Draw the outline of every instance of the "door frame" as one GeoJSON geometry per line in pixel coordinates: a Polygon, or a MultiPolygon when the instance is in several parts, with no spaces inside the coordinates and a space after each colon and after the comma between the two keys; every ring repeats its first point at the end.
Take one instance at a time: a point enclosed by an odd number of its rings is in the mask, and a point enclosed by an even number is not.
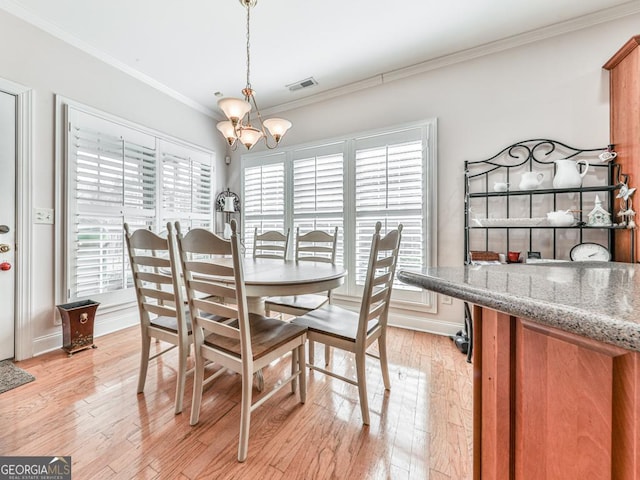
{"type": "Polygon", "coordinates": [[[31,88],[11,81],[0,78],[0,89],[17,97],[16,126],[16,162],[15,180],[16,192],[15,196],[16,212],[15,287],[15,306],[14,315],[15,327],[14,342],[15,348],[14,357],[17,361],[33,357],[33,347],[31,323],[32,269],[32,232],[31,228],[32,222],[32,164],[34,156],[33,122],[34,116],[34,93],[31,88]]]}

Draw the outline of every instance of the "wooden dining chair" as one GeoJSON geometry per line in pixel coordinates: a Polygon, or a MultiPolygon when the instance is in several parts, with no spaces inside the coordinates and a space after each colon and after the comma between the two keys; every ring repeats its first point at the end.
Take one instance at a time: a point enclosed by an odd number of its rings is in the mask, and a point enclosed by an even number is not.
{"type": "Polygon", "coordinates": [[[278,231],[268,231],[261,234],[258,234],[257,226],[254,231],[253,258],[258,258],[285,259],[287,255],[290,233],[290,229],[287,229],[286,234],[284,234],[278,231]]]}
{"type": "Polygon", "coordinates": [[[160,236],[146,229],[139,229],[132,232],[126,222],[124,226],[126,242],[139,311],[141,331],[141,358],[137,391],[143,394],[149,361],[154,359],[177,347],[178,351],[178,366],[175,397],[175,414],[181,413],[182,409],[188,358],[192,339],[191,323],[185,308],[185,300],[180,283],[179,265],[173,243],[170,238],[160,236]],[[152,338],[172,345],[150,357],[150,344],[152,338]]]}
{"type": "Polygon", "coordinates": [[[243,270],[242,256],[240,252],[236,220],[231,220],[232,235],[228,241],[204,229],[193,229],[183,236],[176,222],[178,252],[183,271],[194,332],[194,347],[196,363],[190,424],[198,424],[204,386],[229,369],[241,375],[242,390],[238,455],[238,462],[243,462],[247,459],[251,412],[291,382],[291,390],[295,393],[299,381],[300,402],[304,403],[306,399],[305,354],[306,328],[248,312],[243,270]],[[254,402],[252,396],[253,373],[286,355],[291,351],[291,374],[277,383],[272,389],[254,402]],[[218,364],[221,368],[204,380],[204,367],[206,360],[218,364]],[[233,303],[219,303],[216,298],[233,298],[233,303]],[[209,254],[209,259],[200,257],[209,254]],[[232,321],[219,321],[226,318],[232,321]]]}
{"type": "MultiPolygon", "coordinates": [[[[307,262],[317,262],[335,264],[338,235],[338,226],[334,229],[333,234],[318,230],[313,230],[301,236],[298,226],[296,230],[295,255],[296,261],[307,262]]],[[[298,316],[321,307],[330,302],[331,290],[323,294],[310,294],[268,297],[265,301],[265,309],[267,316],[272,311],[298,316]]],[[[309,348],[309,362],[314,364],[314,344],[310,341],[309,348]]],[[[327,365],[330,353],[328,345],[325,350],[325,363],[327,365]]]]}
{"type": "Polygon", "coordinates": [[[366,386],[365,363],[366,355],[374,356],[366,351],[377,339],[380,363],[385,389],[390,390],[390,384],[387,361],[386,342],[387,316],[403,226],[402,224],[382,237],[380,233],[381,223],[377,222],[373,236],[362,300],[359,313],[331,304],[326,305],[294,319],[291,324],[308,327],[307,339],[353,353],[355,357],[356,367],[356,379],[349,378],[310,363],[309,368],[342,380],[358,387],[363,423],[367,425],[370,423],[366,386]]]}

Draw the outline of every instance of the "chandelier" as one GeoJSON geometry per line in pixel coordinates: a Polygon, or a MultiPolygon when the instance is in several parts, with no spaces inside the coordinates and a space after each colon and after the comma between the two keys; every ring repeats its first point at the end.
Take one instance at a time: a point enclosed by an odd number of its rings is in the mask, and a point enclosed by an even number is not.
{"type": "Polygon", "coordinates": [[[217,128],[225,138],[227,142],[233,149],[237,148],[237,142],[242,143],[249,151],[259,140],[264,138],[266,146],[270,149],[276,148],[283,136],[292,125],[288,120],[277,118],[271,118],[263,120],[255,99],[255,91],[251,88],[250,77],[250,10],[257,4],[257,0],[239,0],[242,5],[246,7],[246,85],[242,92],[244,99],[236,98],[224,98],[218,101],[218,106],[224,113],[228,120],[217,123],[217,128]],[[253,126],[251,115],[252,108],[256,109],[254,120],[258,122],[253,126]],[[275,142],[270,144],[270,137],[275,142]]]}

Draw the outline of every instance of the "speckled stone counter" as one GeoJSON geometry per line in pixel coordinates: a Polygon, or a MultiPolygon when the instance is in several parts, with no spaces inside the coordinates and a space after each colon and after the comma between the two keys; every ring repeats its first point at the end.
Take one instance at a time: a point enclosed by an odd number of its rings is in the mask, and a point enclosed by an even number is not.
{"type": "Polygon", "coordinates": [[[610,262],[566,262],[567,263],[493,265],[427,268],[422,271],[399,270],[396,275],[403,282],[508,314],[528,318],[539,323],[592,339],[619,346],[626,349],[640,351],[640,265],[610,262]]]}

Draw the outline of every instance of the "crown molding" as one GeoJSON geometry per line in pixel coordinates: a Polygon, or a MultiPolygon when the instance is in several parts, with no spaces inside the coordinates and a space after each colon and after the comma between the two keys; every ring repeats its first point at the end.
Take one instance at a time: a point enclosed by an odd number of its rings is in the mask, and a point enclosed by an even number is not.
{"type": "Polygon", "coordinates": [[[640,0],[635,0],[630,2],[555,24],[450,54],[406,67],[382,73],[364,80],[322,92],[303,98],[265,109],[262,113],[266,115],[291,110],[352,93],[357,91],[413,76],[514,48],[597,25],[635,14],[640,13],[640,0]]]}
{"type": "Polygon", "coordinates": [[[188,106],[210,117],[217,119],[219,118],[212,110],[149,76],[133,68],[108,54],[85,42],[63,30],[54,24],[45,20],[11,0],[0,0],[0,9],[4,10],[14,16],[77,48],[82,51],[113,67],[188,106]]]}
{"type": "MultiPolygon", "coordinates": [[[[640,13],[640,0],[634,0],[623,4],[552,25],[520,34],[395,70],[384,72],[368,78],[306,97],[277,105],[263,110],[262,115],[268,115],[303,107],[394,81],[485,56],[604,23],[633,14],[640,13]]],[[[216,120],[220,120],[221,116],[202,104],[176,91],[147,75],[131,67],[43,19],[11,0],[0,0],[0,8],[119,70],[186,105],[216,120]]]]}

